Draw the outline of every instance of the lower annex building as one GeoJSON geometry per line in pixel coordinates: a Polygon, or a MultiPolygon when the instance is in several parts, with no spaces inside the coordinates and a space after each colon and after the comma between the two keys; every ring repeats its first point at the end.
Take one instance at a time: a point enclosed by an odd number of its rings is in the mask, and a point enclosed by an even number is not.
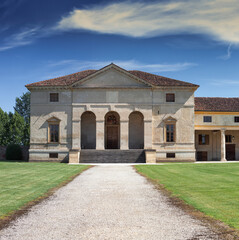
{"type": "Polygon", "coordinates": [[[75,163],[82,162],[140,162],[153,163],[163,161],[178,161],[182,162],[199,161],[216,161],[239,160],[239,98],[214,98],[194,97],[194,93],[199,86],[195,84],[172,79],[140,71],[126,71],[113,63],[99,70],[87,70],[65,76],[26,85],[31,94],[31,134],[29,155],[30,161],[55,161],[75,163]]]}

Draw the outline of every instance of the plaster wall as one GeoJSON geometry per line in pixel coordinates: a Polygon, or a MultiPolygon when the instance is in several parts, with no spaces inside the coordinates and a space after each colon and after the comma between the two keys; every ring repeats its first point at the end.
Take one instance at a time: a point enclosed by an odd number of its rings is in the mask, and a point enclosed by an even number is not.
{"type": "Polygon", "coordinates": [[[206,126],[238,126],[239,129],[239,123],[234,122],[234,118],[235,116],[239,116],[239,113],[231,114],[213,114],[209,112],[210,113],[205,113],[201,114],[197,112],[195,114],[195,125],[206,126]],[[203,117],[206,116],[212,116],[212,122],[203,122],[203,117]]]}

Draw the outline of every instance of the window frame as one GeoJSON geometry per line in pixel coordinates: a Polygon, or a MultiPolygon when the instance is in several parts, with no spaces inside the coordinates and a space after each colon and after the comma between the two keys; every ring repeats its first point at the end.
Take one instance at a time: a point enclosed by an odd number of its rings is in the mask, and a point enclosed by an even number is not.
{"type": "Polygon", "coordinates": [[[59,93],[55,92],[50,92],[49,95],[49,102],[54,103],[59,102],[59,93]],[[56,101],[53,96],[56,96],[57,96],[56,101]],[[53,100],[52,98],[53,97],[53,100]]]}
{"type": "Polygon", "coordinates": [[[234,123],[239,123],[239,116],[234,116],[234,123]]]}
{"type": "Polygon", "coordinates": [[[54,117],[52,119],[51,117],[48,121],[47,119],[48,125],[48,138],[47,142],[50,144],[60,144],[60,120],[54,117]],[[51,141],[51,126],[54,125],[58,126],[58,141],[51,141]]]}
{"type": "Polygon", "coordinates": [[[171,144],[169,143],[175,143],[176,141],[176,121],[172,121],[172,120],[170,121],[166,121],[165,124],[165,140],[164,138],[165,143],[171,144]],[[171,133],[169,136],[170,140],[171,138],[171,134],[173,133],[173,141],[168,141],[167,132],[168,134],[167,127],[169,124],[170,126],[173,125],[173,131],[168,132],[171,133]]]}
{"type": "Polygon", "coordinates": [[[199,134],[198,137],[198,145],[210,145],[210,138],[209,134],[199,134]],[[204,137],[204,142],[203,140],[204,137]],[[201,137],[201,141],[200,139],[201,137]]]}
{"type": "Polygon", "coordinates": [[[228,134],[226,135],[225,136],[225,142],[228,143],[232,143],[233,137],[232,135],[228,134]]]}
{"type": "Polygon", "coordinates": [[[170,103],[175,102],[175,93],[166,93],[166,94],[165,98],[166,102],[172,102],[170,103]],[[172,95],[173,97],[171,100],[172,95]],[[169,98],[168,99],[168,97],[169,97],[169,98]]]}
{"type": "Polygon", "coordinates": [[[207,116],[203,116],[203,122],[206,123],[211,123],[212,121],[212,116],[211,116],[205,115],[207,116]],[[209,118],[210,120],[211,121],[207,121],[206,118],[209,118]]]}

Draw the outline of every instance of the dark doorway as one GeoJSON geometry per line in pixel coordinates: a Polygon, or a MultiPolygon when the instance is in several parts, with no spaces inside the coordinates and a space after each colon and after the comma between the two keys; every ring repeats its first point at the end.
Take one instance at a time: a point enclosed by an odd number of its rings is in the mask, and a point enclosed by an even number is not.
{"type": "Polygon", "coordinates": [[[226,144],[226,160],[235,160],[235,144],[226,144]]]}
{"type": "Polygon", "coordinates": [[[119,149],[120,147],[119,138],[120,140],[119,134],[120,136],[120,118],[117,112],[110,112],[106,114],[105,119],[105,148],[108,149],[119,149]]]}
{"type": "Polygon", "coordinates": [[[84,112],[81,117],[81,149],[95,149],[96,147],[96,117],[94,113],[89,111],[85,112],[84,112]]]}
{"type": "Polygon", "coordinates": [[[129,116],[129,149],[143,149],[144,147],[144,118],[142,114],[142,113],[135,111],[137,112],[132,112],[129,116]]]}
{"type": "Polygon", "coordinates": [[[197,154],[197,161],[208,161],[207,152],[205,151],[198,151],[197,154]]]}

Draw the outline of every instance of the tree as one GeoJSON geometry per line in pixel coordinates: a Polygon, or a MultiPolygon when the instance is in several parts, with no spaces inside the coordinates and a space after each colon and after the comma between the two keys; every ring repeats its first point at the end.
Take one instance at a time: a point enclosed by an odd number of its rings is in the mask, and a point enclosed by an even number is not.
{"type": "Polygon", "coordinates": [[[0,108],[0,145],[5,146],[8,144],[8,137],[9,135],[7,131],[6,127],[9,121],[9,117],[7,113],[5,112],[0,108]]]}
{"type": "Polygon", "coordinates": [[[16,98],[16,99],[15,108],[14,106],[15,111],[19,113],[24,119],[26,123],[29,123],[30,121],[30,93],[29,91],[25,93],[24,92],[22,96],[16,98]]]}
{"type": "Polygon", "coordinates": [[[31,96],[29,91],[25,93],[24,92],[22,96],[16,98],[15,108],[14,106],[15,111],[23,117],[25,121],[22,138],[22,144],[25,145],[29,145],[30,141],[30,96],[31,96]]]}
{"type": "Polygon", "coordinates": [[[27,141],[24,138],[24,132],[26,125],[24,118],[19,114],[15,111],[14,115],[11,111],[8,115],[9,118],[5,128],[7,132],[7,138],[6,145],[10,144],[14,144],[25,145],[23,144],[27,141]]]}

